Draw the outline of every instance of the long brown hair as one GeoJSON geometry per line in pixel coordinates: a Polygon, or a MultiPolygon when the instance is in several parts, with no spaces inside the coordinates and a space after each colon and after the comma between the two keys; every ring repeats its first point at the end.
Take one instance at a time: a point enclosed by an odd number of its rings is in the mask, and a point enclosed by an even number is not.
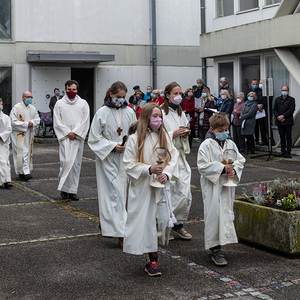
{"type": "MultiPolygon", "coordinates": [[[[167,97],[167,95],[171,95],[170,94],[173,89],[173,88],[177,87],[177,86],[181,88],[179,84],[175,82],[172,82],[166,86],[164,92],[164,100],[161,106],[161,107],[164,111],[167,116],[169,112],[169,101],[167,97]]],[[[177,109],[177,112],[180,117],[182,113],[182,108],[180,104],[177,109]]]]}
{"type": "Polygon", "coordinates": [[[116,81],[118,82],[114,82],[111,86],[106,92],[106,94],[104,100],[104,105],[106,101],[111,98],[110,95],[110,93],[115,94],[119,92],[120,90],[124,90],[127,94],[128,89],[127,91],[127,86],[122,82],[120,81],[116,81]]]}
{"type": "MultiPolygon", "coordinates": [[[[152,113],[154,108],[158,108],[161,112],[161,109],[157,104],[153,103],[148,103],[143,106],[143,107],[141,111],[140,118],[137,127],[137,141],[138,149],[136,157],[136,161],[140,162],[145,163],[144,158],[144,146],[150,120],[152,113]]],[[[152,153],[153,153],[158,143],[160,147],[161,147],[165,148],[169,154],[168,159],[164,162],[164,166],[166,166],[171,159],[171,154],[168,148],[168,143],[167,138],[169,138],[168,132],[167,132],[162,123],[158,131],[158,140],[154,146],[153,145],[153,149],[152,153]]]]}

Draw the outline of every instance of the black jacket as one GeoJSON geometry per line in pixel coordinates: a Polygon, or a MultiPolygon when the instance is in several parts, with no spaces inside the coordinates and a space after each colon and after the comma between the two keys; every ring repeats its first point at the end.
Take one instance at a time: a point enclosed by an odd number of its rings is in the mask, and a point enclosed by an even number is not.
{"type": "Polygon", "coordinates": [[[294,125],[293,114],[295,110],[295,99],[287,94],[287,96],[284,100],[283,96],[277,97],[274,104],[273,111],[274,115],[276,119],[276,124],[277,126],[284,125],[294,125]],[[276,118],[281,115],[285,116],[285,121],[281,122],[276,118]]]}

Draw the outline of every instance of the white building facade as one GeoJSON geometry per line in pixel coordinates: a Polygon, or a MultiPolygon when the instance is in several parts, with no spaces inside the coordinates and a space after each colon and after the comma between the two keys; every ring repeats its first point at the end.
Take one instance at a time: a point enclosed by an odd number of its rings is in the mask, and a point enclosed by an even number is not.
{"type": "Polygon", "coordinates": [[[123,81],[128,87],[128,97],[132,94],[134,85],[140,85],[142,92],[149,85],[153,86],[153,36],[154,24],[156,29],[157,77],[157,88],[162,89],[172,81],[176,81],[183,87],[188,87],[195,83],[196,78],[201,77],[201,71],[199,47],[200,21],[200,2],[196,0],[162,0],[158,1],[148,0],[62,0],[41,1],[37,0],[2,0],[0,4],[0,96],[5,102],[5,112],[9,113],[11,106],[20,101],[22,92],[28,90],[33,93],[33,104],[42,112],[48,112],[49,96],[53,96],[53,91],[56,87],[63,91],[65,81],[69,79],[79,80],[79,94],[88,101],[93,115],[102,104],[107,88],[117,80],[123,81]],[[152,3],[156,2],[156,21],[153,25],[152,3]]]}
{"type": "MultiPolygon", "coordinates": [[[[236,94],[240,92],[246,92],[254,78],[258,79],[273,78],[273,89],[274,99],[279,96],[282,85],[288,85],[290,89],[290,95],[296,99],[296,110],[294,114],[295,125],[293,131],[293,146],[299,146],[300,126],[299,114],[300,100],[300,36],[298,28],[300,24],[300,0],[212,0],[205,3],[206,12],[205,16],[206,33],[200,35],[200,57],[206,60],[207,82],[213,93],[218,93],[219,87],[219,78],[224,76],[228,78],[236,94]]],[[[273,130],[278,141],[277,129],[274,125],[273,130]]]]}

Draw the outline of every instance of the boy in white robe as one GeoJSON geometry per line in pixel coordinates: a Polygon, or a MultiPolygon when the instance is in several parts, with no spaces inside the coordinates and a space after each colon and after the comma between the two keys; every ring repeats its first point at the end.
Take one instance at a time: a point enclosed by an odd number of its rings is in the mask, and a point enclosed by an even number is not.
{"type": "Polygon", "coordinates": [[[22,94],[22,102],[16,104],[12,109],[10,114],[12,129],[11,139],[12,143],[13,163],[14,161],[15,173],[19,176],[21,180],[27,181],[32,178],[31,171],[33,168],[32,157],[33,159],[33,142],[34,134],[36,127],[40,124],[40,119],[38,113],[36,109],[32,104],[32,100],[33,98],[31,92],[27,91],[22,94]]]}
{"type": "Polygon", "coordinates": [[[96,169],[98,197],[100,224],[102,236],[119,238],[119,244],[123,248],[123,242],[125,225],[127,213],[125,208],[126,200],[127,177],[124,169],[123,160],[123,155],[125,148],[123,144],[123,139],[132,123],[136,121],[136,114],[128,105],[125,99],[127,88],[125,84],[121,82],[115,82],[109,89],[108,94],[108,98],[104,105],[96,112],[91,125],[88,142],[89,146],[96,155],[96,169]]]}
{"type": "Polygon", "coordinates": [[[9,157],[9,148],[11,132],[12,132],[11,123],[10,117],[3,113],[3,101],[0,97],[0,185],[4,184],[4,188],[8,189],[12,187],[12,184],[10,183],[11,179],[11,173],[9,157]]]}
{"type": "Polygon", "coordinates": [[[227,114],[219,113],[212,116],[209,120],[211,126],[206,136],[205,140],[199,147],[197,162],[198,169],[201,176],[200,180],[204,205],[205,243],[205,249],[209,249],[212,253],[212,259],[215,264],[219,266],[224,265],[228,265],[221,250],[221,246],[231,243],[238,243],[233,221],[233,207],[235,191],[235,187],[222,186],[230,178],[237,184],[240,180],[245,159],[239,152],[237,147],[231,139],[227,139],[229,133],[228,129],[230,125],[227,114]],[[232,164],[224,164],[223,156],[225,149],[231,149],[235,150],[237,157],[232,164]]]}
{"type": "MultiPolygon", "coordinates": [[[[140,119],[137,126],[137,132],[131,135],[127,143],[124,158],[125,170],[131,181],[129,186],[127,219],[126,223],[124,239],[124,252],[137,255],[147,254],[147,260],[145,271],[151,276],[159,276],[161,273],[157,265],[158,256],[157,258],[158,237],[161,244],[168,244],[169,226],[169,222],[171,214],[170,192],[169,189],[171,179],[177,179],[172,177],[174,169],[177,162],[178,154],[169,137],[167,132],[162,125],[162,112],[158,105],[154,103],[148,103],[142,108],[140,119]],[[157,156],[153,151],[158,147],[168,148],[169,158],[163,165],[157,165],[157,156]],[[155,176],[157,176],[157,181],[165,185],[165,188],[152,187],[150,184],[155,180],[155,176]],[[168,199],[165,197],[168,192],[168,199]]],[[[172,222],[176,221],[174,218],[172,222]]]]}
{"type": "Polygon", "coordinates": [[[60,178],[58,189],[63,200],[64,199],[70,199],[77,202],[79,200],[77,193],[79,182],[84,145],[84,141],[88,132],[90,119],[90,112],[88,102],[77,95],[79,85],[77,81],[73,80],[68,80],[65,84],[66,95],[62,99],[58,100],[54,108],[54,130],[59,142],[59,153],[61,165],[60,167],[59,180],[60,178]]]}

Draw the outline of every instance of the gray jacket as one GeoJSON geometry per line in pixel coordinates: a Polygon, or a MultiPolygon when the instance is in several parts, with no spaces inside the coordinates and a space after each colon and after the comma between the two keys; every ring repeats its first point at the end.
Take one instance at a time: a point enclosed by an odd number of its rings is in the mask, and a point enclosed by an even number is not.
{"type": "Polygon", "coordinates": [[[242,121],[245,120],[244,125],[244,127],[242,123],[242,125],[241,132],[242,135],[253,135],[255,132],[256,119],[255,119],[258,108],[257,107],[257,101],[252,101],[248,103],[246,102],[242,109],[240,116],[241,116],[242,121]]]}

